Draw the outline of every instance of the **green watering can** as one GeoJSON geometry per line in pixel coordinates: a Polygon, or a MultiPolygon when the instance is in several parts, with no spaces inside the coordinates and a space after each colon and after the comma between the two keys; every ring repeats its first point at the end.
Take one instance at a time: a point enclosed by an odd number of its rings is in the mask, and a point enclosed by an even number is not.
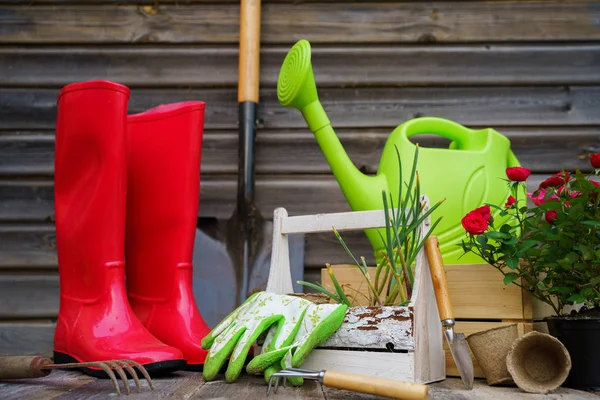
{"type": "MultiPolygon", "coordinates": [[[[482,259],[472,253],[464,254],[459,244],[466,234],[460,220],[469,211],[486,203],[503,205],[511,193],[504,179],[506,167],[521,166],[510,148],[510,140],[493,129],[472,130],[447,119],[431,117],[415,118],[400,125],[393,130],[385,144],[376,176],[368,176],[359,171],[348,157],[333,128],[319,100],[312,70],[310,42],[301,39],[290,50],[286,56],[278,76],[277,92],[280,105],[299,109],[309,128],[313,133],[344,195],[353,211],[383,209],[382,190],[397,204],[399,173],[397,147],[400,153],[403,177],[409,177],[413,164],[416,145],[408,138],[418,134],[436,134],[451,140],[450,148],[419,148],[417,167],[421,184],[421,192],[427,195],[432,205],[446,197],[445,202],[431,214],[432,222],[442,215],[444,217],[435,229],[445,264],[483,263],[482,259]]],[[[385,245],[381,238],[386,236],[383,227],[378,235],[377,229],[364,230],[373,248],[375,258],[379,262],[385,245]]],[[[503,220],[492,207],[492,213],[497,223],[503,220]]]]}

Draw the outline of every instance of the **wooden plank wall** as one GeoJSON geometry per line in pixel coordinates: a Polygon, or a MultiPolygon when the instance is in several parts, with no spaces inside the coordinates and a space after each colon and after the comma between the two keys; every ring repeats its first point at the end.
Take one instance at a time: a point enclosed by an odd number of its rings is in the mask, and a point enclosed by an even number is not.
{"type": "MultiPolygon", "coordinates": [[[[257,140],[257,196],[261,214],[270,219],[275,206],[285,206],[291,214],[350,210],[313,137],[297,111],[279,106],[275,91],[277,74],[285,53],[297,39],[306,38],[313,44],[313,65],[321,100],[352,160],[366,173],[374,173],[388,133],[403,121],[423,114],[445,117],[474,128],[492,126],[508,136],[519,161],[533,169],[532,184],[560,168],[587,168],[586,154],[600,149],[600,1],[535,1],[377,2],[264,0],[262,16],[260,127],[257,140]]],[[[237,135],[237,105],[236,101],[239,6],[238,1],[103,1],[0,0],[0,351],[15,353],[49,352],[58,304],[58,281],[53,220],[53,155],[56,94],[65,83],[91,79],[110,79],[131,87],[130,113],[163,103],[194,99],[207,101],[205,141],[203,150],[200,217],[228,219],[235,203],[237,135]]],[[[349,261],[332,234],[307,236],[306,279],[317,279],[323,262],[344,263],[349,261]]],[[[370,252],[363,234],[347,235],[351,248],[368,257],[370,252]]],[[[421,146],[446,145],[443,141],[425,136],[421,146]]]]}

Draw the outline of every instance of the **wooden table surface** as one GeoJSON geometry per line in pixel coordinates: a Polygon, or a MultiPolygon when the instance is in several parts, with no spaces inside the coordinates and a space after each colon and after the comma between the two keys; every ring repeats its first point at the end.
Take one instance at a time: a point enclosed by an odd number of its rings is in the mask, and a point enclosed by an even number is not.
{"type": "MultiPolygon", "coordinates": [[[[146,382],[142,380],[142,392],[119,397],[125,399],[237,399],[242,400],[247,399],[256,400],[266,398],[266,385],[261,377],[242,375],[236,383],[228,384],[223,381],[204,382],[200,372],[177,372],[168,377],[153,379],[155,390],[151,392],[146,382]]],[[[0,382],[0,399],[5,400],[13,399],[56,400],[83,399],[119,399],[109,379],[97,379],[72,371],[55,370],[48,377],[33,379],[4,381],[0,382]]],[[[474,389],[470,392],[465,390],[460,379],[451,378],[430,385],[429,399],[448,399],[452,400],[485,399],[512,400],[527,399],[600,400],[600,395],[591,393],[562,388],[549,395],[536,395],[525,393],[515,387],[500,388],[487,386],[483,380],[476,380],[474,389]]],[[[268,398],[274,400],[297,399],[325,399],[329,400],[348,399],[382,399],[378,397],[321,387],[313,381],[306,381],[302,387],[280,387],[277,394],[271,394],[268,398]]],[[[130,388],[135,391],[134,381],[130,381],[130,388]]]]}

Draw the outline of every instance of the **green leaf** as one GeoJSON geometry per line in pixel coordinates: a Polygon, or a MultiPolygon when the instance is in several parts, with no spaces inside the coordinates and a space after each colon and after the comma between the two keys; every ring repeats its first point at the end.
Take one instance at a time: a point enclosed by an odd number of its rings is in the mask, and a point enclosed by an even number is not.
{"type": "MultiPolygon", "coordinates": [[[[579,260],[579,256],[577,253],[573,252],[569,252],[565,257],[564,260],[570,263],[574,263],[578,261],[579,260]]],[[[570,247],[572,246],[568,245],[566,246],[570,247]]]]}
{"type": "Polygon", "coordinates": [[[308,282],[300,280],[296,282],[301,285],[306,286],[325,294],[334,300],[338,303],[342,304],[343,303],[341,299],[329,291],[319,283],[315,284],[308,282]]]}
{"type": "Polygon", "coordinates": [[[351,304],[347,297],[346,296],[333,271],[330,265],[326,263],[327,270],[336,290],[337,294],[341,300],[342,303],[347,305],[350,306],[351,304]]]}
{"type": "Polygon", "coordinates": [[[514,270],[518,268],[519,264],[519,259],[516,257],[510,257],[506,259],[506,263],[509,268],[514,270]]]}
{"type": "Polygon", "coordinates": [[[584,297],[581,293],[577,293],[570,296],[567,300],[567,302],[574,303],[583,303],[585,300],[585,295],[584,297]]]}
{"type": "Polygon", "coordinates": [[[593,226],[600,226],[600,221],[596,221],[589,220],[585,221],[581,221],[581,223],[586,225],[593,226]]]}
{"type": "Polygon", "coordinates": [[[334,234],[343,247],[345,249],[347,253],[353,260],[360,270],[361,266],[358,261],[352,253],[339,233],[335,227],[331,228],[333,229],[334,234]]]}
{"type": "Polygon", "coordinates": [[[510,232],[511,228],[512,227],[508,224],[503,224],[500,229],[500,232],[508,234],[510,232]]]}
{"type": "Polygon", "coordinates": [[[508,234],[500,232],[495,232],[491,231],[493,232],[486,232],[485,235],[490,239],[494,240],[498,240],[509,239],[511,236],[508,234]]]}
{"type": "Polygon", "coordinates": [[[476,241],[480,244],[483,245],[487,243],[488,240],[486,236],[484,235],[479,235],[476,237],[476,241]]]}
{"type": "Polygon", "coordinates": [[[506,273],[504,277],[504,284],[507,285],[513,282],[520,277],[518,276],[520,275],[510,272],[512,273],[506,273]]]}
{"type": "Polygon", "coordinates": [[[521,245],[519,249],[521,253],[522,252],[523,253],[532,248],[538,244],[538,241],[534,240],[525,240],[521,245]]]}

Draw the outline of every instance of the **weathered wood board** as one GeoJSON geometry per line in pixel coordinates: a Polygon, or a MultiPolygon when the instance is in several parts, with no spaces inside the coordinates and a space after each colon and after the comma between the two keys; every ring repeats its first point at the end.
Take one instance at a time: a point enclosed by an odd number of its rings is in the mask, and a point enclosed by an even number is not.
{"type": "Polygon", "coordinates": [[[55,326],[55,322],[41,320],[31,321],[16,321],[0,322],[0,355],[33,355],[52,356],[53,352],[53,342],[55,326]]]}
{"type": "MultiPolygon", "coordinates": [[[[289,210],[290,215],[306,214],[311,212],[322,213],[351,211],[336,180],[329,175],[280,175],[276,176],[258,176],[256,180],[256,203],[262,215],[271,220],[273,211],[276,207],[284,207],[289,210]]],[[[54,219],[53,190],[52,180],[26,180],[22,181],[0,180],[0,196],[3,200],[0,204],[0,222],[50,222],[54,219]]],[[[235,194],[237,178],[233,176],[209,176],[202,178],[200,188],[201,194],[199,212],[200,217],[228,219],[235,206],[235,194]]],[[[535,188],[546,176],[542,175],[532,175],[528,181],[535,188]]],[[[372,250],[361,250],[362,255],[369,257],[372,250]]],[[[323,258],[319,261],[323,267],[323,262],[335,262],[323,258]]]]}
{"type": "MultiPolygon", "coordinates": [[[[359,45],[348,48],[313,43],[311,54],[312,64],[319,88],[362,86],[416,86],[456,85],[475,86],[489,85],[576,84],[600,84],[600,76],[597,71],[600,48],[599,44],[555,45],[429,45],[409,46],[387,45],[371,46],[359,45]]],[[[198,87],[236,87],[238,76],[238,45],[212,46],[174,46],[113,46],[91,47],[84,46],[38,47],[0,46],[0,85],[18,86],[61,86],[72,82],[96,79],[108,79],[134,87],[171,87],[175,86],[198,87]]],[[[260,55],[260,82],[263,87],[275,87],[281,65],[290,46],[263,46],[260,55]]]]}
{"type": "MultiPolygon", "coordinates": [[[[236,383],[228,383],[221,377],[211,382],[204,382],[201,372],[189,372],[179,371],[168,376],[152,378],[156,390],[150,392],[146,383],[141,381],[142,389],[141,393],[133,393],[124,397],[131,400],[144,399],[162,399],[169,398],[185,400],[219,400],[228,399],[253,400],[265,398],[267,386],[263,377],[241,374],[236,383]]],[[[107,379],[97,380],[77,372],[58,370],[46,377],[0,383],[0,397],[7,400],[26,399],[46,400],[51,399],[101,399],[112,398],[117,395],[107,379]]],[[[599,400],[599,395],[593,392],[587,392],[566,388],[559,388],[550,395],[526,393],[516,387],[488,387],[483,380],[476,380],[472,391],[466,391],[460,378],[455,378],[428,385],[428,400],[543,400],[553,397],[575,400],[599,400]]],[[[288,385],[284,387],[280,385],[276,394],[272,392],[268,398],[275,397],[279,399],[328,400],[373,400],[381,397],[322,386],[312,380],[305,380],[302,386],[296,387],[288,385]]]]}
{"type": "MultiPolygon", "coordinates": [[[[539,173],[554,173],[560,168],[590,170],[587,154],[600,151],[600,127],[537,127],[527,128],[497,126],[493,127],[511,140],[511,149],[523,165],[539,173]]],[[[262,130],[257,133],[255,170],[258,175],[304,174],[331,174],[331,170],[313,134],[306,129],[292,129],[262,130]]],[[[54,168],[54,131],[9,131],[0,133],[0,177],[52,177],[54,168]]],[[[383,147],[391,132],[390,128],[346,128],[335,130],[348,155],[358,169],[368,174],[376,174],[383,147]]],[[[237,173],[237,155],[238,133],[233,131],[208,130],[204,132],[201,171],[203,176],[233,174],[237,173]]],[[[413,141],[424,147],[447,147],[450,141],[440,136],[423,134],[414,137],[413,141]]]]}
{"type": "MultiPolygon", "coordinates": [[[[452,87],[446,88],[424,87],[396,88],[390,87],[344,88],[326,88],[319,91],[321,102],[335,128],[390,128],[390,130],[408,119],[429,115],[450,119],[467,126],[553,126],[600,125],[600,115],[596,112],[600,97],[600,86],[516,86],[512,87],[452,87]]],[[[207,102],[205,129],[237,129],[237,102],[236,89],[153,89],[141,88],[130,91],[129,113],[140,112],[161,104],[191,100],[199,100],[207,102]]],[[[39,89],[5,88],[0,90],[0,130],[54,129],[56,117],[56,99],[59,89],[39,89]]],[[[280,106],[274,89],[263,89],[260,94],[258,112],[261,117],[259,129],[284,129],[297,128],[306,129],[306,123],[298,110],[280,106]]]]}
{"type": "Polygon", "coordinates": [[[338,348],[342,347],[356,349],[384,349],[391,345],[393,349],[414,351],[415,347],[414,330],[414,316],[413,307],[377,307],[357,306],[348,308],[344,322],[336,332],[319,346],[323,348],[338,348]]]}
{"type": "MultiPolygon", "coordinates": [[[[600,36],[596,21],[600,12],[595,1],[509,1],[467,2],[460,1],[420,2],[395,2],[359,3],[342,1],[324,2],[294,2],[290,0],[280,5],[265,0],[262,13],[261,40],[267,43],[289,43],[303,36],[314,42],[380,43],[399,42],[455,42],[597,40],[600,36]]],[[[237,43],[239,36],[239,5],[233,2],[179,1],[144,2],[113,1],[124,5],[119,6],[89,5],[65,5],[59,8],[48,6],[29,7],[30,3],[51,3],[50,0],[35,0],[23,5],[3,6],[0,42],[16,43],[237,43]]],[[[53,3],[68,3],[62,0],[53,3]]]]}

